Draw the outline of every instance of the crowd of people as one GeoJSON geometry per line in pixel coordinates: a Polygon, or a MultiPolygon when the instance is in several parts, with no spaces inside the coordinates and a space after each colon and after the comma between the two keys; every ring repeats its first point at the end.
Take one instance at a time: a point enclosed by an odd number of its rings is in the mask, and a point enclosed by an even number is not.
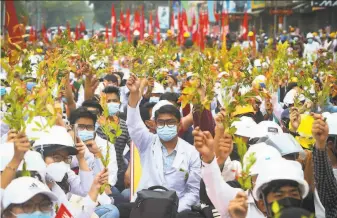
{"type": "MultiPolygon", "coordinates": [[[[70,70],[62,75],[56,86],[62,86],[56,94],[48,92],[48,96],[44,100],[45,90],[41,92],[38,75],[47,65],[40,65],[45,59],[50,65],[53,45],[44,45],[32,51],[30,58],[30,71],[35,71],[27,77],[9,75],[18,72],[16,65],[25,66],[23,59],[10,68],[4,66],[12,53],[2,58],[1,87],[1,144],[0,148],[1,194],[1,216],[6,218],[19,217],[53,217],[64,208],[74,217],[132,218],[132,211],[141,205],[142,201],[135,202],[137,192],[155,186],[161,186],[176,193],[179,200],[174,217],[216,218],[303,217],[333,218],[337,216],[337,112],[335,88],[337,79],[337,54],[336,33],[308,33],[304,36],[291,31],[282,33],[273,42],[264,34],[256,36],[250,31],[246,40],[232,38],[229,33],[225,51],[222,42],[211,36],[207,38],[207,47],[214,48],[217,52],[248,51],[247,64],[240,68],[222,66],[221,57],[213,59],[212,68],[215,84],[210,89],[205,75],[187,70],[181,66],[187,62],[188,54],[193,47],[189,34],[184,34],[185,42],[171,59],[172,69],[157,69],[164,73],[159,77],[151,75],[141,77],[132,67],[136,58],[128,55],[103,58],[105,63],[91,66],[83,58],[77,63],[83,74],[79,75],[70,70]],[[286,72],[294,71],[283,79],[276,71],[280,61],[269,56],[265,49],[281,50],[282,45],[286,45],[286,56],[292,56],[282,65],[286,72]],[[134,149],[140,154],[141,177],[134,195],[130,188],[134,182],[132,170],[134,149]],[[52,123],[47,115],[31,116],[23,111],[37,104],[39,98],[43,98],[41,105],[54,115],[52,123]],[[36,91],[40,94],[21,108],[12,108],[21,100],[12,96],[28,96],[36,91]],[[248,73],[250,84],[240,82],[248,77],[237,75],[237,69],[248,73]],[[102,121],[104,117],[118,127],[108,129],[102,121]],[[13,78],[24,85],[24,90],[11,86],[13,78]],[[241,104],[230,104],[241,100],[245,93],[252,94],[241,104]],[[61,109],[50,108],[48,103],[52,99],[61,109]],[[275,89],[269,89],[272,80],[278,82],[275,89]],[[304,85],[303,79],[311,78],[313,83],[304,85]],[[269,76],[272,65],[276,76],[269,76]],[[312,70],[305,77],[302,69],[312,70]],[[192,96],[187,102],[182,99],[187,96],[192,96]],[[92,71],[105,72],[99,76],[92,71]],[[227,86],[230,79],[233,86],[227,86]]],[[[174,35],[169,30],[166,41],[176,47],[174,35]]],[[[143,46],[136,32],[133,47],[143,46]]],[[[208,57],[202,51],[198,51],[203,59],[208,57]]],[[[150,62],[157,61],[155,56],[150,62]]]]}

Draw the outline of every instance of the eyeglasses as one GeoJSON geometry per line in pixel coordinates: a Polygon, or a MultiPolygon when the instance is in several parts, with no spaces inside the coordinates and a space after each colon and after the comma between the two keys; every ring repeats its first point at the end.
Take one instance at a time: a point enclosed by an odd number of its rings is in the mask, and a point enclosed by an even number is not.
{"type": "Polygon", "coordinates": [[[85,130],[85,129],[89,131],[94,131],[95,129],[95,125],[88,125],[82,124],[78,124],[77,127],[78,130],[85,130]]]}
{"type": "Polygon", "coordinates": [[[42,200],[41,202],[37,203],[35,203],[31,201],[25,202],[27,203],[20,204],[18,205],[24,212],[29,214],[35,212],[37,207],[41,212],[48,212],[52,211],[53,207],[53,203],[49,200],[42,200]]]}
{"type": "Polygon", "coordinates": [[[159,129],[164,127],[165,125],[171,128],[177,125],[177,121],[175,119],[163,120],[160,119],[156,121],[157,126],[159,129]]]}
{"type": "Polygon", "coordinates": [[[54,162],[61,162],[63,161],[68,164],[71,164],[72,160],[72,156],[69,156],[65,157],[61,155],[57,154],[53,154],[51,157],[53,158],[54,162]]]}

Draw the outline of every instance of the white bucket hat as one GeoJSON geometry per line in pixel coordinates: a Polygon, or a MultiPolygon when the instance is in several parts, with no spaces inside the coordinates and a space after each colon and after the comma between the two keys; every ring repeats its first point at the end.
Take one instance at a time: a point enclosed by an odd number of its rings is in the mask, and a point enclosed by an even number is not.
{"type": "Polygon", "coordinates": [[[304,180],[304,175],[301,164],[296,161],[292,161],[281,158],[279,159],[275,159],[269,162],[268,164],[264,165],[264,169],[260,172],[257,178],[255,186],[253,190],[253,195],[256,200],[260,200],[261,195],[263,187],[267,184],[273,181],[282,180],[289,180],[297,182],[301,191],[302,198],[306,197],[309,191],[308,183],[304,180]]]}
{"type": "Polygon", "coordinates": [[[14,204],[21,204],[26,202],[35,196],[39,194],[41,194],[45,195],[50,198],[51,201],[56,202],[58,199],[49,189],[47,186],[38,180],[34,178],[30,177],[19,177],[21,178],[14,179],[6,188],[3,192],[2,204],[4,211],[9,205],[14,204]]]}

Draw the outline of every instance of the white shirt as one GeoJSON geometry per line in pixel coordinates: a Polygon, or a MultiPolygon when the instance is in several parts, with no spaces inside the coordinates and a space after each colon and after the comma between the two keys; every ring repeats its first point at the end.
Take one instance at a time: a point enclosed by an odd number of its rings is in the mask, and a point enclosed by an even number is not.
{"type": "Polygon", "coordinates": [[[305,59],[306,57],[309,62],[314,62],[317,58],[317,51],[318,51],[320,46],[319,45],[318,43],[314,43],[314,42],[310,44],[309,43],[305,44],[304,47],[303,57],[304,57],[305,59]]]}
{"type": "MultiPolygon", "coordinates": [[[[111,186],[113,186],[116,184],[117,180],[118,165],[117,164],[116,153],[114,145],[109,142],[110,150],[110,160],[108,166],[109,177],[108,181],[111,186]]],[[[96,175],[104,169],[104,167],[100,159],[94,157],[94,155],[87,149],[86,148],[85,156],[85,160],[86,160],[89,167],[93,172],[94,175],[96,175]]],[[[107,140],[104,139],[100,137],[96,134],[95,141],[98,147],[101,151],[104,158],[106,156],[107,148],[107,140]]],[[[72,162],[71,167],[78,167],[79,165],[77,159],[78,158],[73,158],[72,162]]]]}
{"type": "Polygon", "coordinates": [[[179,199],[179,203],[178,212],[188,209],[190,210],[192,206],[199,202],[200,179],[201,181],[200,172],[200,166],[201,164],[199,154],[194,147],[185,141],[179,138],[175,149],[176,151],[176,155],[170,169],[164,172],[163,161],[162,144],[157,134],[151,134],[141,119],[140,115],[139,106],[140,100],[135,108],[128,106],[127,113],[127,124],[130,136],[139,150],[142,168],[142,176],[137,191],[148,188],[155,185],[163,186],[170,190],[175,190],[179,199]]]}
{"type": "MultiPolygon", "coordinates": [[[[202,177],[206,187],[207,194],[216,209],[217,209],[221,216],[221,218],[230,218],[229,211],[228,213],[228,208],[230,201],[234,199],[238,192],[243,192],[243,190],[238,188],[234,188],[228,185],[223,179],[216,159],[215,159],[209,164],[203,162],[202,173],[202,177]]],[[[248,194],[248,210],[246,218],[265,218],[264,214],[258,209],[250,192],[246,191],[247,196],[248,194]]]]}

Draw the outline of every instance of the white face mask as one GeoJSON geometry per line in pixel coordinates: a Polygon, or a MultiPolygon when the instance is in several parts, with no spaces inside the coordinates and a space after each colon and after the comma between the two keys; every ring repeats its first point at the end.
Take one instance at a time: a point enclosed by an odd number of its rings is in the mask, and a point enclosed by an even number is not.
{"type": "Polygon", "coordinates": [[[65,175],[70,169],[70,165],[62,161],[62,162],[53,163],[48,165],[46,169],[46,181],[50,181],[51,180],[57,182],[61,182],[65,175]]]}

